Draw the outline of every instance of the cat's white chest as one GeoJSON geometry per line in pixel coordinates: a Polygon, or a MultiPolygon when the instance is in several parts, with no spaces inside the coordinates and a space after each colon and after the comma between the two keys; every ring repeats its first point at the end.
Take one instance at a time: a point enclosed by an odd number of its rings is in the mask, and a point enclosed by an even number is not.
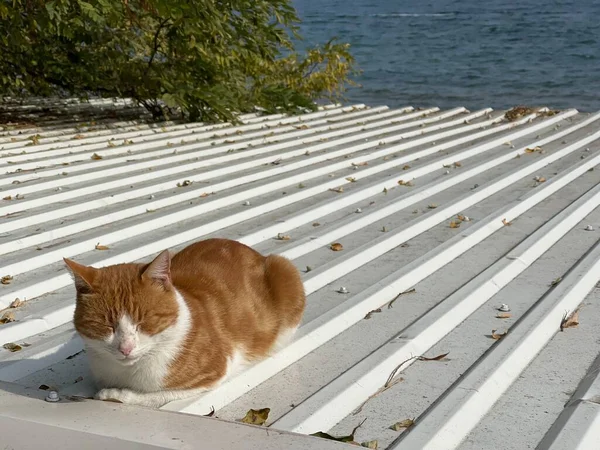
{"type": "Polygon", "coordinates": [[[91,372],[97,383],[99,389],[110,387],[113,388],[127,388],[142,392],[151,392],[163,389],[165,377],[168,375],[169,367],[172,357],[171,353],[158,351],[151,356],[147,356],[135,364],[130,366],[126,366],[111,358],[110,355],[105,355],[97,352],[88,346],[87,353],[91,372]]]}

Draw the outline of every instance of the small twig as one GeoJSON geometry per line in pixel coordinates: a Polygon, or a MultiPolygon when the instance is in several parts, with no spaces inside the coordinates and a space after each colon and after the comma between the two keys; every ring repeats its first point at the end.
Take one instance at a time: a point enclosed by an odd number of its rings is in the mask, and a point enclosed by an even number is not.
{"type": "Polygon", "coordinates": [[[422,355],[413,356],[403,361],[391,372],[383,386],[365,400],[353,413],[353,416],[361,412],[365,404],[373,398],[389,389],[404,380],[402,377],[395,378],[398,372],[402,367],[403,365],[412,360],[429,361],[436,361],[441,360],[449,354],[447,353],[431,358],[427,358],[422,355]]]}
{"type": "Polygon", "coordinates": [[[384,386],[386,388],[393,386],[390,384],[397,373],[403,365],[412,360],[420,358],[422,356],[418,355],[420,356],[413,356],[405,360],[398,365],[390,374],[384,386]]]}
{"type": "Polygon", "coordinates": [[[384,385],[373,394],[366,399],[353,413],[353,415],[355,415],[361,412],[365,404],[373,398],[382,393],[388,389],[392,387],[398,383],[403,381],[404,379],[400,377],[396,379],[393,382],[388,385],[384,385]]]}
{"type": "Polygon", "coordinates": [[[417,292],[415,288],[411,288],[411,289],[401,292],[392,300],[387,304],[388,309],[391,309],[394,302],[400,297],[407,294],[413,293],[417,292]]]}

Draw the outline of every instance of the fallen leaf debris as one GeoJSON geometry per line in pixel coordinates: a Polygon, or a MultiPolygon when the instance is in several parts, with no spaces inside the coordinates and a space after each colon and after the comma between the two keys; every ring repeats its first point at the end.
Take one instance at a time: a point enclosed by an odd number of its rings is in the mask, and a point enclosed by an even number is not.
{"type": "Polygon", "coordinates": [[[409,428],[414,425],[414,419],[409,418],[395,423],[388,428],[395,431],[402,431],[400,430],[405,429],[409,428]]]}
{"type": "Polygon", "coordinates": [[[570,313],[566,311],[560,323],[560,332],[564,331],[565,328],[570,328],[579,326],[579,307],[570,313]]]}
{"type": "Polygon", "coordinates": [[[264,408],[256,410],[251,409],[247,412],[245,417],[240,420],[241,422],[254,425],[262,426],[266,421],[270,412],[270,408],[264,408]]]}
{"type": "Polygon", "coordinates": [[[8,350],[13,353],[22,350],[22,346],[19,345],[14,343],[5,343],[3,346],[4,349],[8,350]]]}
{"type": "Polygon", "coordinates": [[[492,339],[496,340],[500,340],[501,339],[508,334],[506,333],[508,332],[496,332],[499,330],[494,330],[496,329],[492,330],[491,335],[492,339]]]}
{"type": "Polygon", "coordinates": [[[336,441],[341,442],[355,443],[355,439],[354,436],[357,430],[363,425],[366,420],[366,418],[358,424],[352,431],[349,435],[345,436],[334,436],[327,433],[320,431],[310,435],[313,436],[336,441]]]}

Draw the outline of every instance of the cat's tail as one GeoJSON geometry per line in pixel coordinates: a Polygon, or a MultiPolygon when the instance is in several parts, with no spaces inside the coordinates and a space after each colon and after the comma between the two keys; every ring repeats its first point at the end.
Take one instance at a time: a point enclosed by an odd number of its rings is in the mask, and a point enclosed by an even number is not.
{"type": "Polygon", "coordinates": [[[280,312],[280,316],[283,322],[281,326],[285,328],[297,328],[301,320],[305,306],[306,301],[304,288],[299,271],[291,261],[279,255],[270,255],[266,257],[265,265],[267,281],[268,282],[274,309],[280,312]]]}

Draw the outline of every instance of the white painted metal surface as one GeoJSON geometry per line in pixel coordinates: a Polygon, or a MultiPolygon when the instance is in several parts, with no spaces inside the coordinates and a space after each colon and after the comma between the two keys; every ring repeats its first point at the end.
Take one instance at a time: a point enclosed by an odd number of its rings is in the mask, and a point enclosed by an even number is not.
{"type": "MultiPolygon", "coordinates": [[[[81,112],[82,119],[39,118],[31,105],[12,105],[9,109],[39,122],[0,130],[0,234],[0,276],[14,277],[0,287],[0,304],[16,321],[0,325],[0,343],[30,344],[15,354],[0,348],[0,381],[15,383],[0,385],[0,427],[19,427],[28,413],[38,426],[79,442],[89,432],[112,439],[124,448],[132,443],[185,449],[187,444],[135,440],[135,431],[106,432],[116,420],[105,414],[107,405],[94,401],[76,402],[81,414],[90,414],[98,420],[72,425],[73,403],[53,404],[51,418],[43,418],[50,407],[33,394],[40,384],[56,387],[62,395],[93,395],[82,344],[72,327],[73,291],[62,257],[98,265],[145,260],[166,248],[178,250],[192,241],[215,236],[237,239],[265,253],[279,253],[293,260],[304,273],[308,302],[304,322],[290,346],[201,397],[172,403],[155,412],[138,411],[139,416],[180,427],[192,418],[172,411],[202,416],[215,407],[219,418],[234,421],[244,416],[246,409],[270,407],[269,427],[291,448],[326,448],[346,445],[277,433],[277,429],[307,434],[322,431],[344,436],[365,418],[354,439],[359,442],[377,440],[380,448],[483,449],[514,448],[599,449],[600,289],[595,285],[600,279],[600,114],[583,114],[571,109],[550,115],[544,108],[509,122],[502,111],[449,110],[330,105],[312,113],[297,116],[249,114],[241,117],[242,124],[148,124],[133,117],[141,112],[127,103],[70,104],[56,108],[81,112]],[[558,331],[563,314],[582,305],[578,326],[558,331]],[[409,429],[392,430],[389,426],[408,418],[416,420],[409,429]],[[100,107],[126,116],[92,118],[100,107]],[[496,318],[498,305],[508,303],[511,317],[496,318]],[[509,333],[497,341],[490,336],[494,329],[509,333]],[[418,359],[446,353],[447,357],[432,361],[418,359]],[[26,302],[17,308],[7,308],[17,298],[26,302]],[[335,253],[329,246],[341,242],[343,250],[335,253]],[[94,250],[98,242],[109,250],[94,250]]],[[[230,426],[233,445],[240,445],[239,425],[218,422],[220,427],[230,426]]],[[[131,414],[129,408],[109,404],[116,414],[131,414]]],[[[197,418],[196,427],[210,427],[211,419],[197,418]]],[[[217,438],[208,448],[230,448],[217,438]]]]}

